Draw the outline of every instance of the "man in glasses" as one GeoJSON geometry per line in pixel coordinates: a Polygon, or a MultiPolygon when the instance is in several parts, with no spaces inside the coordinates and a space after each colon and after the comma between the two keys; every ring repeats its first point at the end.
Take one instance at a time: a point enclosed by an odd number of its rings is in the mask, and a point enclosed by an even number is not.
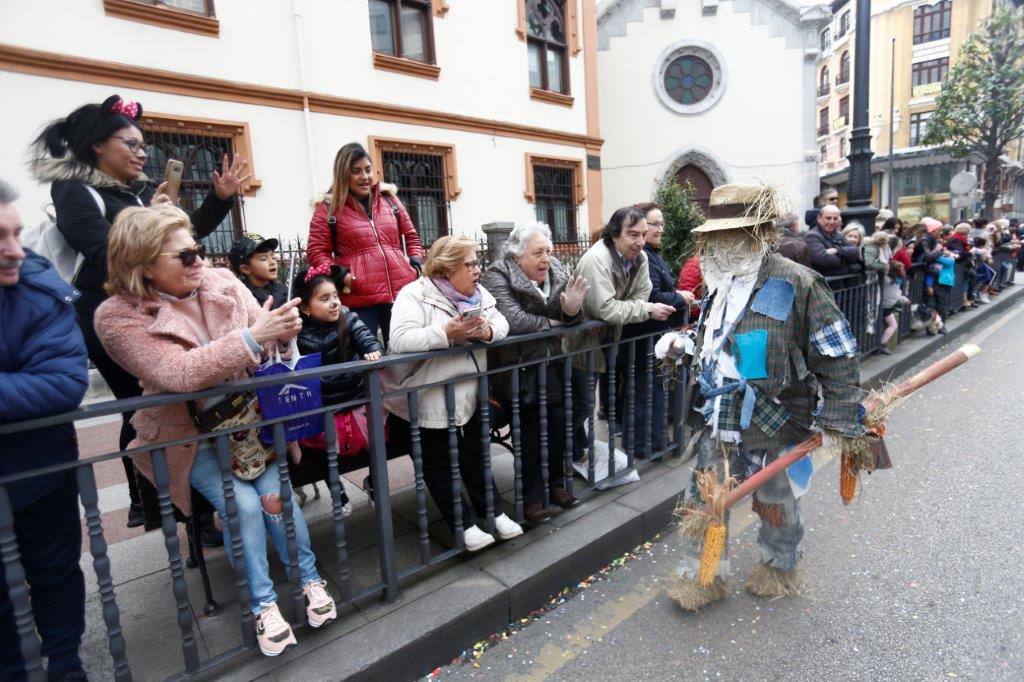
{"type": "MultiPolygon", "coordinates": [[[[10,423],[63,413],[77,408],[88,387],[87,352],[73,306],[80,293],[62,280],[48,260],[21,247],[22,223],[13,203],[17,196],[11,186],[0,180],[0,423],[10,423]]],[[[41,655],[48,658],[48,679],[85,679],[78,650],[84,627],[84,580],[79,565],[81,546],[77,484],[74,470],[65,470],[1,485],[1,496],[11,508],[20,564],[32,598],[17,606],[31,606],[35,628],[41,641],[41,655]]],[[[35,469],[73,462],[79,457],[73,424],[63,424],[0,436],[0,478],[35,469]]],[[[26,673],[6,580],[0,579],[0,679],[22,679],[26,673]]]]}

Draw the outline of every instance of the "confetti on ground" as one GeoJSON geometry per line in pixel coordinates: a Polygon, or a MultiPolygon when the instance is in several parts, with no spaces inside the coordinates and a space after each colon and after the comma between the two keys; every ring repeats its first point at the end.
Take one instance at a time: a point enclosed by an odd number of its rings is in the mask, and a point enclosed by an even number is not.
{"type": "MultiPolygon", "coordinates": [[[[509,638],[528,626],[541,620],[552,611],[579,595],[582,601],[586,596],[581,592],[588,589],[594,584],[603,580],[613,571],[639,559],[644,555],[653,555],[654,546],[662,539],[662,533],[658,533],[652,539],[637,546],[632,550],[614,559],[595,573],[581,580],[574,586],[567,586],[549,597],[546,605],[530,612],[527,617],[520,618],[511,623],[507,629],[493,634],[464,651],[450,663],[454,666],[470,665],[474,668],[480,668],[480,660],[486,650],[509,638]]],[[[442,668],[437,668],[428,675],[428,680],[443,676],[442,668]]],[[[507,657],[512,658],[517,651],[513,648],[513,653],[507,657]]],[[[544,624],[551,624],[548,619],[544,624]]]]}

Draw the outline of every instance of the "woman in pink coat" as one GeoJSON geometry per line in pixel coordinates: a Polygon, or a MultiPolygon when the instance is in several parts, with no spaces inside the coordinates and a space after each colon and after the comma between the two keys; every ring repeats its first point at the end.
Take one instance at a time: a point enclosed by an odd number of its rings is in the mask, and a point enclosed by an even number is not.
{"type": "Polygon", "coordinates": [[[405,208],[393,193],[376,181],[374,168],[366,150],[358,142],[342,146],[336,156],[330,193],[316,207],[310,224],[306,258],[311,266],[339,264],[352,276],[346,277],[347,291],[342,294],[342,303],[356,313],[374,336],[380,330],[387,347],[392,307],[400,290],[406,285],[417,279],[422,257],[421,241],[405,208]]]}
{"type": "MultiPolygon", "coordinates": [[[[245,286],[227,270],[204,268],[205,248],[195,242],[187,214],[174,207],[128,208],[120,213],[110,232],[106,290],[111,296],[96,311],[95,323],[98,336],[111,357],[140,381],[144,395],[169,392],[193,392],[247,377],[260,361],[265,345],[292,339],[301,328],[295,299],[272,311],[270,301],[261,309],[245,286]]],[[[273,657],[296,643],[293,632],[278,610],[267,559],[267,535],[287,566],[288,550],[281,514],[266,512],[263,501],[281,493],[276,466],[271,466],[250,482],[233,477],[247,581],[256,622],[257,641],[263,653],[273,657]]],[[[190,514],[190,486],[211,502],[223,521],[227,518],[220,468],[214,446],[208,439],[166,448],[172,501],[186,515],[190,514]]],[[[336,618],[336,608],[317,571],[306,524],[297,504],[293,506],[300,575],[310,624],[316,628],[336,618]]],[[[128,447],[139,447],[199,435],[185,402],[139,410],[131,420],[138,436],[128,447]]],[[[133,458],[141,474],[154,481],[153,462],[147,453],[133,458]]],[[[225,545],[230,547],[229,524],[223,523],[225,545]]],[[[217,399],[207,399],[198,409],[208,408],[217,399]]]]}

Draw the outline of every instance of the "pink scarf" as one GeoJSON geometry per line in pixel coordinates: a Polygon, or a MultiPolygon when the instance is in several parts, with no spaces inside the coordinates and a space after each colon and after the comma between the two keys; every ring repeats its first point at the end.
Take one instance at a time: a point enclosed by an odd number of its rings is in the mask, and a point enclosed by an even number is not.
{"type": "Polygon", "coordinates": [[[472,296],[467,296],[457,291],[446,278],[432,277],[431,280],[434,284],[441,292],[456,308],[458,313],[462,313],[470,309],[480,308],[482,296],[479,286],[477,286],[472,296]]]}

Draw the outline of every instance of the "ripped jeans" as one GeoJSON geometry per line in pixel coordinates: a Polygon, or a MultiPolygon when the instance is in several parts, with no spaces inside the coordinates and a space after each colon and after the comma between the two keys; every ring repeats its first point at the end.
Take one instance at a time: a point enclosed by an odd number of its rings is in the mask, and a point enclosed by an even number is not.
{"type": "MultiPolygon", "coordinates": [[[[804,525],[797,500],[793,495],[787,475],[785,470],[762,485],[753,495],[752,509],[760,518],[758,545],[761,562],[786,572],[794,569],[802,554],[800,544],[804,534],[804,525]]],[[[761,468],[765,450],[745,452],[742,444],[724,443],[710,437],[708,428],[698,443],[695,471],[717,467],[718,479],[722,480],[724,473],[723,460],[727,455],[729,462],[729,473],[741,481],[761,468]]],[[[699,568],[703,537],[691,542],[688,537],[684,542],[682,559],[676,573],[685,578],[696,579],[699,568]]],[[[728,543],[718,570],[723,579],[728,577],[730,570],[728,543]]],[[[700,498],[694,478],[687,501],[699,504],[700,498]]],[[[775,460],[779,450],[769,454],[765,464],[775,460]]],[[[730,512],[726,511],[726,528],[730,512]]]]}
{"type": "MultiPolygon", "coordinates": [[[[266,539],[269,535],[280,559],[287,569],[288,565],[287,542],[283,515],[268,515],[263,510],[260,496],[271,493],[280,494],[280,483],[275,462],[260,477],[248,482],[232,476],[233,486],[238,509],[246,574],[252,611],[256,615],[261,609],[261,604],[276,603],[277,597],[269,571],[266,539]]],[[[222,520],[225,548],[230,561],[232,557],[230,536],[220,471],[215,450],[209,443],[203,442],[198,449],[190,476],[190,484],[211,502],[222,520]]],[[[297,504],[293,504],[295,533],[298,549],[298,566],[302,585],[320,578],[316,569],[316,558],[311,549],[308,529],[301,510],[297,504]]]]}

